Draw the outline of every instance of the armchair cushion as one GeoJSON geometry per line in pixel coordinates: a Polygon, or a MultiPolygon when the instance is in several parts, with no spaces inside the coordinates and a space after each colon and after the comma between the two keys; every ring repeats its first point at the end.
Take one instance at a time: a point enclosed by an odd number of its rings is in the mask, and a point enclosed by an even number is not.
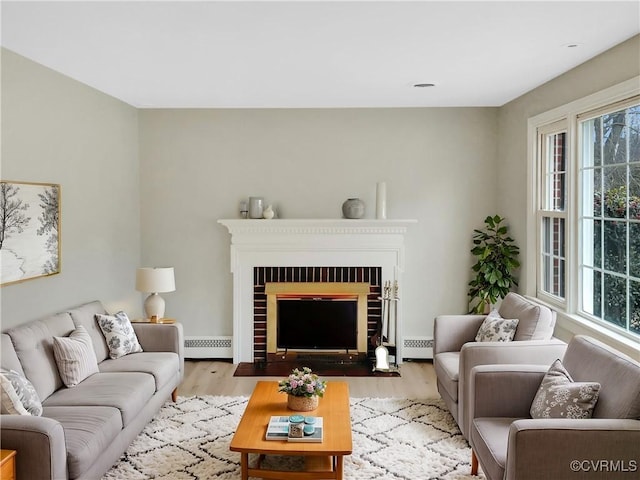
{"type": "Polygon", "coordinates": [[[457,401],[458,397],[459,365],[459,352],[445,352],[438,355],[438,360],[435,364],[435,369],[438,380],[441,386],[444,387],[453,401],[457,401]]]}
{"type": "Polygon", "coordinates": [[[470,441],[474,446],[474,451],[479,459],[492,459],[489,461],[482,461],[482,467],[487,478],[492,479],[501,479],[503,478],[506,465],[509,433],[511,424],[519,418],[503,417],[496,417],[494,418],[478,418],[474,420],[470,441]]]}
{"type": "Polygon", "coordinates": [[[530,413],[532,418],[591,418],[600,390],[600,384],[596,382],[574,382],[560,360],[556,360],[552,365],[542,381],[531,406],[530,413]]]}
{"type": "Polygon", "coordinates": [[[563,358],[563,364],[574,380],[578,382],[589,381],[597,381],[602,385],[598,401],[593,412],[593,418],[617,418],[640,419],[640,366],[638,362],[595,339],[587,336],[577,335],[571,341],[563,358]]]}
{"type": "Polygon", "coordinates": [[[497,310],[492,310],[487,316],[478,330],[475,339],[476,342],[491,341],[500,341],[504,342],[513,340],[519,320],[520,319],[506,319],[500,316],[497,310]]]}
{"type": "Polygon", "coordinates": [[[515,341],[530,340],[548,340],[552,338],[553,332],[555,325],[555,313],[547,307],[532,302],[518,294],[511,292],[504,298],[499,309],[499,314],[504,318],[520,319],[518,325],[514,338],[515,341]]]}

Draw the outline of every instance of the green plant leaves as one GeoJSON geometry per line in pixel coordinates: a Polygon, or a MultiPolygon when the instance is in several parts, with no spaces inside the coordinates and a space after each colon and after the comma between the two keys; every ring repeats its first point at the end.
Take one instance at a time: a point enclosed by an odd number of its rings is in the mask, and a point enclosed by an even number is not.
{"type": "Polygon", "coordinates": [[[474,229],[472,254],[477,258],[477,262],[472,266],[472,270],[476,273],[476,277],[469,282],[470,289],[468,293],[471,304],[478,302],[472,308],[471,312],[482,313],[487,305],[494,304],[500,299],[505,297],[513,285],[517,286],[517,280],[513,275],[513,271],[519,267],[520,263],[517,259],[519,248],[508,234],[508,226],[501,224],[505,220],[498,215],[486,217],[484,222],[487,226],[485,230],[474,229]]]}

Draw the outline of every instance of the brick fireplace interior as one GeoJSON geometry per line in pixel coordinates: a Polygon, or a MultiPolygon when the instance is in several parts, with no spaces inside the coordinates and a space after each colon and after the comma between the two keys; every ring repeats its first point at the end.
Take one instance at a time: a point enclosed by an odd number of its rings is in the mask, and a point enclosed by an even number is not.
{"type": "MultiPolygon", "coordinates": [[[[366,326],[366,335],[362,333],[363,329],[360,325],[357,351],[351,354],[361,357],[371,356],[373,348],[368,340],[375,334],[381,314],[381,267],[309,267],[254,267],[254,330],[254,362],[259,363],[287,358],[280,353],[274,353],[275,346],[273,320],[271,322],[271,334],[268,326],[268,297],[267,290],[271,289],[270,299],[273,303],[276,291],[290,295],[296,290],[300,290],[299,294],[316,297],[333,298],[351,296],[356,300],[360,291],[359,309],[359,314],[364,317],[359,323],[366,326]],[[290,283],[293,290],[286,285],[290,283]],[[336,293],[336,287],[340,293],[336,293]],[[363,302],[365,307],[361,308],[363,302]]],[[[271,312],[272,317],[274,308],[272,303],[271,312]]]]}

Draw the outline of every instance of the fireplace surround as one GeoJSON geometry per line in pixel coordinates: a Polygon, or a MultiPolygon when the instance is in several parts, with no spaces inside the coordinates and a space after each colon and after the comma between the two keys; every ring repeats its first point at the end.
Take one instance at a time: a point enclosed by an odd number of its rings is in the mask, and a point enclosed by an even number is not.
{"type": "MultiPolygon", "coordinates": [[[[404,262],[404,236],[408,227],[416,220],[285,219],[266,220],[222,219],[217,221],[226,227],[231,235],[230,250],[230,265],[233,276],[233,363],[252,362],[266,357],[266,296],[262,305],[255,289],[256,283],[260,282],[260,271],[256,275],[255,269],[264,268],[264,275],[273,275],[275,271],[285,279],[263,279],[264,283],[298,281],[301,275],[325,275],[326,281],[344,282],[344,276],[354,275],[354,281],[368,282],[370,280],[357,280],[358,270],[364,276],[369,269],[374,268],[379,272],[377,281],[380,286],[387,280],[397,280],[401,288],[404,262]],[[256,321],[256,317],[264,311],[264,326],[256,321]],[[259,350],[264,340],[264,354],[259,350]]],[[[402,319],[400,302],[399,306],[397,331],[398,339],[398,363],[402,358],[402,319]]],[[[375,329],[375,321],[368,317],[366,330],[375,329]]]]}
{"type": "Polygon", "coordinates": [[[375,333],[380,314],[380,284],[380,267],[296,267],[284,268],[256,267],[254,305],[254,362],[285,359],[288,352],[312,351],[317,353],[338,352],[354,355],[366,356],[368,349],[368,339],[375,333]],[[278,316],[282,307],[282,302],[292,303],[303,302],[304,308],[288,325],[302,338],[297,343],[293,338],[287,339],[295,345],[291,348],[280,342],[286,336],[279,329],[278,316]],[[347,310],[337,302],[355,304],[352,331],[338,322],[350,323],[348,318],[340,318],[339,312],[347,310]],[[261,283],[260,276],[280,278],[281,271],[285,272],[290,271],[299,281],[278,281],[261,283]],[[333,340],[325,328],[335,328],[335,333],[344,335],[353,340],[342,345],[340,339],[333,340]],[[336,273],[335,277],[354,280],[334,282],[327,280],[329,271],[336,273]],[[332,311],[317,312],[330,307],[332,303],[324,304],[327,299],[335,301],[332,311]],[[315,335],[320,345],[313,345],[315,335]],[[266,303],[266,316],[262,306],[266,303]],[[313,312],[318,313],[318,317],[314,318],[313,312]],[[265,335],[261,335],[266,326],[265,335]]]}

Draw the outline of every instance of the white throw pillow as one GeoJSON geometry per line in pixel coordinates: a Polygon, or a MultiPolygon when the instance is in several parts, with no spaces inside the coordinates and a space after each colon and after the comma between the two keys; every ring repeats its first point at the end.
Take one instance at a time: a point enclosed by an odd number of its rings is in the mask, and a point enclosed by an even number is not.
{"type": "Polygon", "coordinates": [[[505,319],[501,317],[497,310],[493,309],[487,316],[480,327],[474,340],[478,342],[498,341],[505,342],[512,341],[515,335],[517,326],[520,320],[516,319],[505,319]]]}
{"type": "Polygon", "coordinates": [[[82,381],[91,375],[99,372],[97,361],[90,335],[83,326],[79,326],[67,337],[53,337],[53,347],[54,355],[62,381],[69,388],[76,386],[82,381]]]}
{"type": "Polygon", "coordinates": [[[11,370],[0,369],[1,411],[2,414],[12,414],[40,416],[42,413],[42,405],[37,393],[31,382],[19,373],[11,370]]]}
{"type": "Polygon", "coordinates": [[[131,353],[143,352],[143,350],[138,340],[127,314],[121,311],[113,315],[108,315],[96,314],[95,317],[106,339],[110,354],[110,358],[116,359],[131,353]]]}

